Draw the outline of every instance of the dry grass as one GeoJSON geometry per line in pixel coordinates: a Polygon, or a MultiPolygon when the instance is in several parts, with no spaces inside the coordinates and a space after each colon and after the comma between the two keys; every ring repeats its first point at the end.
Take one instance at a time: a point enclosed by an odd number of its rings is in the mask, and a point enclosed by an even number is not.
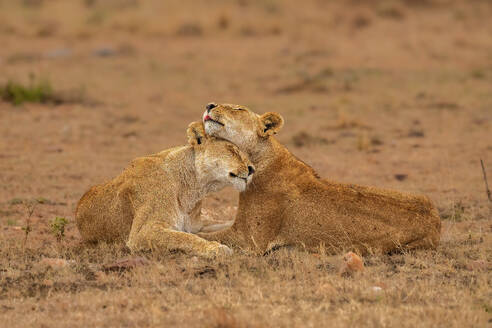
{"type": "Polygon", "coordinates": [[[242,255],[210,261],[179,254],[157,257],[147,254],[151,263],[125,272],[105,272],[102,266],[129,255],[126,250],[114,245],[102,245],[92,248],[63,244],[34,249],[23,249],[21,241],[1,241],[0,266],[1,275],[0,314],[6,327],[19,327],[33,325],[51,327],[123,326],[127,327],[175,325],[219,327],[308,326],[381,326],[485,327],[491,320],[491,280],[489,263],[492,259],[492,241],[489,223],[481,219],[463,223],[446,222],[444,240],[438,251],[365,257],[365,272],[353,277],[342,277],[338,274],[339,256],[311,254],[300,251],[283,249],[264,257],[253,257],[242,255]],[[67,259],[71,263],[63,267],[52,267],[39,261],[42,257],[67,259]],[[381,287],[380,292],[372,287],[381,287]]]}
{"type": "MultiPolygon", "coordinates": [[[[17,106],[0,99],[0,327],[113,327],[174,326],[219,327],[308,326],[483,327],[491,324],[492,207],[486,196],[480,162],[483,158],[490,186],[492,174],[492,92],[491,1],[426,0],[350,1],[270,1],[48,0],[0,1],[0,86],[12,80],[27,86],[31,74],[48,79],[54,90],[82,90],[58,105],[25,102],[17,106]],[[285,117],[285,126],[277,136],[295,155],[311,165],[324,177],[343,182],[379,186],[428,195],[437,205],[443,218],[442,243],[436,251],[366,257],[364,274],[347,278],[338,275],[339,257],[283,249],[262,258],[239,254],[212,262],[175,253],[160,257],[147,254],[150,263],[122,273],[105,270],[106,266],[130,255],[123,247],[106,245],[89,248],[78,246],[79,237],[72,219],[75,204],[89,187],[119,174],[132,158],[184,143],[186,125],[200,118],[205,104],[211,101],[241,103],[259,112],[278,111],[285,117]],[[63,234],[52,226],[56,217],[68,219],[63,234]],[[30,199],[39,203],[28,220],[30,199]]],[[[237,194],[227,190],[207,198],[204,211],[211,221],[231,219],[236,209],[237,194]]]]}

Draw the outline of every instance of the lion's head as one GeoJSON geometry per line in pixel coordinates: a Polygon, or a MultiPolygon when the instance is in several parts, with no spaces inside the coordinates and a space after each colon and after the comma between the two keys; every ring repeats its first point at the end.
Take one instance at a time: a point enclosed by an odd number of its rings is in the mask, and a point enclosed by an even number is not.
{"type": "Polygon", "coordinates": [[[195,166],[198,178],[212,183],[212,189],[217,190],[229,185],[234,187],[240,191],[244,191],[251,180],[255,170],[253,165],[245,154],[235,145],[225,140],[216,139],[215,137],[207,135],[205,132],[203,123],[199,122],[192,122],[187,129],[188,143],[194,148],[195,160],[195,166]]]}
{"type": "Polygon", "coordinates": [[[251,154],[255,148],[259,141],[266,139],[272,135],[277,133],[283,126],[283,119],[279,114],[272,112],[268,112],[262,115],[258,115],[244,106],[229,104],[221,104],[209,103],[203,115],[203,119],[205,130],[208,135],[213,136],[227,140],[239,146],[239,148],[251,154]]]}

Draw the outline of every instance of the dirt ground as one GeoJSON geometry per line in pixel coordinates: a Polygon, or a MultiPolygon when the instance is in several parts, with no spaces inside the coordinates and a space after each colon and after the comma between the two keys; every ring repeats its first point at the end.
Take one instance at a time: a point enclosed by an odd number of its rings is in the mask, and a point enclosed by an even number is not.
{"type": "MultiPolygon", "coordinates": [[[[159,327],[163,326],[220,327],[360,327],[483,327],[492,325],[492,203],[488,201],[479,159],[483,159],[492,187],[492,3],[488,1],[407,0],[369,1],[266,1],[51,0],[0,0],[0,86],[11,80],[26,84],[31,79],[48,81],[61,100],[55,104],[26,103],[16,106],[0,99],[0,327],[159,327]],[[207,102],[242,103],[257,112],[276,111],[285,117],[285,125],[277,137],[296,155],[315,168],[324,177],[338,181],[377,186],[428,195],[439,208],[443,221],[441,246],[435,251],[365,257],[365,272],[348,278],[339,275],[340,255],[312,254],[297,250],[281,250],[262,258],[240,254],[212,261],[181,254],[148,255],[149,263],[123,273],[104,270],[104,266],[131,255],[120,245],[80,246],[73,211],[82,194],[92,185],[108,180],[121,172],[131,159],[186,142],[185,131],[190,121],[199,120],[207,102]],[[68,220],[64,237],[57,241],[50,226],[57,216],[68,220]],[[65,260],[58,264],[44,258],[65,260]]],[[[232,220],[236,209],[237,193],[227,189],[206,199],[204,214],[211,220],[232,220]]]]}

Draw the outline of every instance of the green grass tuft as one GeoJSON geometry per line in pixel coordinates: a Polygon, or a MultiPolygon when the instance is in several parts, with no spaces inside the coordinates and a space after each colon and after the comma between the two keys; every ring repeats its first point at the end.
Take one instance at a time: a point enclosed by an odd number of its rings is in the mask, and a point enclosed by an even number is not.
{"type": "Polygon", "coordinates": [[[67,219],[63,217],[56,217],[51,224],[52,232],[55,236],[56,237],[58,242],[62,240],[65,235],[65,227],[68,223],[67,219]]]}
{"type": "Polygon", "coordinates": [[[0,87],[0,98],[17,106],[22,104],[26,102],[39,103],[45,103],[50,102],[54,100],[53,89],[51,85],[48,80],[43,80],[35,82],[33,77],[28,85],[24,85],[20,83],[13,81],[9,81],[4,85],[0,87]]]}

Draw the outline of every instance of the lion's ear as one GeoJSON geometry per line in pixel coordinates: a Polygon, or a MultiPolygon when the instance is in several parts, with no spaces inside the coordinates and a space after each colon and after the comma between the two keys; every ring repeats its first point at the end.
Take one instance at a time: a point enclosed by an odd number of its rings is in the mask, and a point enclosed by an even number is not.
{"type": "Polygon", "coordinates": [[[188,125],[187,131],[188,143],[193,146],[203,144],[204,142],[207,138],[207,136],[205,132],[204,126],[202,122],[193,122],[188,125]]]}
{"type": "Polygon", "coordinates": [[[260,123],[260,128],[259,135],[265,137],[275,134],[281,129],[284,123],[284,121],[281,115],[277,113],[271,112],[267,112],[259,117],[260,123]]]}

